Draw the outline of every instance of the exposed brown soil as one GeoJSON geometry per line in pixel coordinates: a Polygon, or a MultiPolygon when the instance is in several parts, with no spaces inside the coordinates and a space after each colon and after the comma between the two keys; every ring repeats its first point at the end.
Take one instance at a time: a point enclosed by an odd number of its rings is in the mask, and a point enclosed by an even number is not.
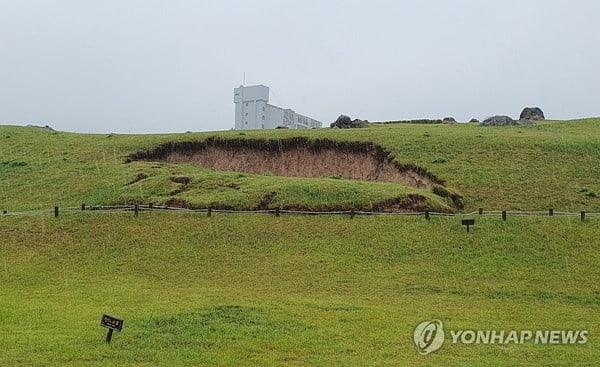
{"type": "Polygon", "coordinates": [[[194,163],[203,167],[227,171],[254,173],[269,173],[280,176],[303,177],[326,177],[335,175],[347,179],[396,183],[413,187],[431,189],[437,184],[444,184],[441,180],[423,168],[412,164],[403,164],[393,160],[388,151],[378,145],[367,142],[345,142],[330,140],[310,140],[306,138],[296,138],[280,140],[209,138],[203,141],[164,143],[151,151],[134,153],[127,160],[163,161],[170,163],[194,163]]]}
{"type": "Polygon", "coordinates": [[[128,183],[127,184],[127,185],[131,185],[147,178],[148,178],[148,175],[145,173],[141,172],[137,174],[135,178],[128,183]]]}
{"type": "Polygon", "coordinates": [[[264,194],[263,194],[259,202],[254,209],[257,210],[264,210],[269,209],[274,199],[277,194],[277,192],[268,192],[264,194]]]}
{"type": "Polygon", "coordinates": [[[173,182],[180,184],[180,187],[170,193],[170,195],[176,195],[186,191],[191,180],[189,177],[184,177],[174,176],[169,179],[173,182]]]}
{"type": "MultiPolygon", "coordinates": [[[[378,202],[368,206],[362,207],[357,207],[350,204],[344,204],[317,209],[316,211],[349,211],[353,210],[360,211],[369,211],[385,213],[411,213],[424,211],[430,209],[424,196],[417,194],[410,194],[403,198],[395,198],[378,202]]],[[[295,204],[281,205],[272,205],[272,202],[277,194],[276,192],[267,192],[261,197],[259,201],[251,210],[268,210],[278,208],[282,210],[291,210],[308,212],[306,214],[315,214],[315,208],[303,205],[295,204]]],[[[166,206],[190,209],[206,209],[206,206],[195,205],[182,198],[171,197],[165,203],[166,206]]],[[[211,206],[212,209],[221,210],[243,210],[245,209],[223,203],[219,203],[211,206]]]]}
{"type": "Polygon", "coordinates": [[[373,206],[373,211],[384,212],[410,212],[423,211],[428,209],[427,202],[426,198],[421,195],[417,194],[409,194],[406,198],[402,199],[398,198],[387,200],[383,202],[377,203],[373,206]]]}

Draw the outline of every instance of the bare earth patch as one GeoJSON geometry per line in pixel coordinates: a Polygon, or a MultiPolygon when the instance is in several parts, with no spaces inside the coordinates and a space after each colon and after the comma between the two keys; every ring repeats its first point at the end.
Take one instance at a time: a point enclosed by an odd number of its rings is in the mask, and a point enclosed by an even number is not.
{"type": "MultiPolygon", "coordinates": [[[[354,142],[319,139],[312,140],[304,137],[299,137],[279,140],[211,137],[200,141],[183,141],[167,142],[147,151],[137,152],[128,156],[126,162],[137,161],[164,162],[173,164],[192,163],[202,167],[218,170],[293,177],[320,178],[328,177],[362,181],[394,183],[407,187],[429,190],[434,194],[444,198],[448,204],[456,210],[461,210],[463,206],[462,196],[454,191],[443,186],[444,182],[422,167],[413,164],[399,163],[391,153],[379,145],[369,142],[354,142]]],[[[369,210],[399,212],[428,210],[430,206],[426,197],[416,192],[407,195],[369,204],[369,210]]],[[[253,207],[255,209],[267,209],[276,206],[277,192],[265,191],[253,207]]],[[[193,208],[192,204],[180,197],[173,197],[167,200],[168,205],[193,208]]],[[[286,204],[286,209],[311,210],[300,204],[286,204]]],[[[182,183],[181,188],[172,192],[172,196],[181,193],[187,188],[187,183],[176,181],[171,177],[171,181],[182,183]]],[[[344,209],[349,203],[341,203],[335,209],[344,209]]],[[[221,203],[224,208],[229,205],[221,203]]]]}
{"type": "Polygon", "coordinates": [[[262,174],[267,173],[280,176],[318,178],[336,176],[354,180],[398,183],[407,186],[426,189],[431,189],[442,181],[423,168],[412,164],[402,164],[395,161],[385,149],[375,144],[367,142],[344,142],[329,140],[309,140],[305,138],[297,138],[281,140],[233,139],[210,138],[203,141],[189,142],[172,142],[161,145],[150,151],[132,154],[127,160],[163,161],[170,163],[194,163],[200,166],[219,170],[262,174]]]}

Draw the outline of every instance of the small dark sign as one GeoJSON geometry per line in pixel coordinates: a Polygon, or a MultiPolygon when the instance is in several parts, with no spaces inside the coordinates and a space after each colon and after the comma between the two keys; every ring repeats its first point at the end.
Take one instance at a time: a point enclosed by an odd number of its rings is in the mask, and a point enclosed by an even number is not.
{"type": "Polygon", "coordinates": [[[470,226],[475,224],[475,220],[473,219],[463,219],[462,221],[462,225],[467,227],[467,232],[469,232],[470,228],[470,226]]]}
{"type": "Polygon", "coordinates": [[[104,314],[102,317],[100,326],[101,325],[102,326],[113,330],[122,331],[123,324],[123,320],[104,314]]]}
{"type": "Polygon", "coordinates": [[[123,320],[104,314],[102,317],[100,325],[109,329],[106,338],[106,342],[110,344],[112,337],[114,329],[115,330],[119,332],[122,331],[123,325],[123,320]]]}

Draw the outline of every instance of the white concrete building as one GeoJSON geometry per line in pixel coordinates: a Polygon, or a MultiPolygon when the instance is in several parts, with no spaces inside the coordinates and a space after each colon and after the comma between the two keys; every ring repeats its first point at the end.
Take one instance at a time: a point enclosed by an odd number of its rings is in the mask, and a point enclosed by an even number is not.
{"type": "Polygon", "coordinates": [[[296,129],[301,129],[318,128],[322,127],[322,123],[318,121],[299,114],[290,109],[286,109],[268,104],[269,98],[269,88],[262,85],[254,86],[242,86],[234,89],[235,117],[235,129],[273,129],[279,127],[284,127],[296,129]]]}

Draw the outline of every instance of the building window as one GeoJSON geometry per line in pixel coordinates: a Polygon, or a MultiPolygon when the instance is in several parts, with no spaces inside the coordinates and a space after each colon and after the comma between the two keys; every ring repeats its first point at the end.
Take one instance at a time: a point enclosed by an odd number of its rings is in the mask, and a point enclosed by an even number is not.
{"type": "Polygon", "coordinates": [[[248,105],[248,103],[245,103],[246,108],[248,105]]]}
{"type": "Polygon", "coordinates": [[[245,113],[245,116],[248,116],[248,113],[245,113]]]}
{"type": "Polygon", "coordinates": [[[263,120],[265,120],[265,116],[263,114],[262,119],[263,120]]]}
{"type": "Polygon", "coordinates": [[[245,125],[248,125],[248,121],[247,122],[246,120],[245,125]]]}
{"type": "Polygon", "coordinates": [[[262,111],[264,112],[265,111],[265,107],[262,107],[262,111]]]}

